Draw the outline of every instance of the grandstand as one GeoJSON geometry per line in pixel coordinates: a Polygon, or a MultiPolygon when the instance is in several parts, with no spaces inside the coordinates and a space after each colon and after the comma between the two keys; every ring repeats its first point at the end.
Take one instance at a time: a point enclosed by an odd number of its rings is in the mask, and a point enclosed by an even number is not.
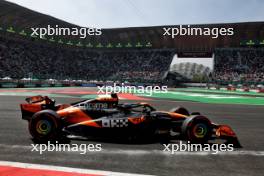
{"type": "Polygon", "coordinates": [[[192,80],[194,79],[196,75],[207,76],[209,76],[210,72],[210,68],[208,67],[203,66],[205,65],[195,63],[185,62],[186,63],[181,63],[173,65],[173,67],[171,69],[172,72],[176,72],[180,74],[190,80],[192,80]]]}
{"type": "Polygon", "coordinates": [[[217,48],[215,51],[215,65],[214,78],[216,82],[223,83],[223,82],[228,83],[237,83],[242,84],[240,83],[253,84],[264,84],[264,48],[217,48]]]}
{"type": "MultiPolygon", "coordinates": [[[[177,72],[178,77],[185,76],[190,82],[195,74],[202,73],[211,77],[205,81],[211,81],[223,84],[227,84],[231,82],[256,84],[264,82],[264,22],[254,22],[223,24],[213,24],[191,25],[195,27],[233,27],[235,32],[234,36],[224,36],[214,39],[210,36],[180,36],[174,39],[168,36],[163,36],[163,26],[151,27],[138,27],[111,29],[102,29],[102,36],[89,36],[82,40],[79,36],[51,37],[47,36],[42,39],[31,35],[30,27],[45,27],[48,25],[59,25],[62,27],[79,27],[46,15],[38,13],[9,2],[0,1],[0,78],[10,78],[13,80],[63,80],[102,81],[126,81],[136,83],[161,83],[168,73],[174,54],[190,54],[195,58],[197,53],[214,55],[214,72],[210,76],[208,69],[196,64],[189,64],[190,68],[187,74],[182,71],[177,72]],[[180,72],[185,75],[179,76],[180,72]]],[[[173,70],[181,70],[182,65],[173,70]]]]}
{"type": "Polygon", "coordinates": [[[113,80],[117,80],[121,81],[126,80],[141,81],[151,81],[160,80],[164,73],[168,68],[172,60],[172,54],[168,51],[145,50],[113,51],[101,51],[81,49],[74,49],[55,47],[47,45],[42,45],[30,42],[5,39],[4,37],[0,37],[0,78],[7,77],[21,79],[29,76],[29,72],[34,78],[41,79],[53,79],[62,80],[66,79],[85,80],[97,80],[102,81],[113,80]]]}

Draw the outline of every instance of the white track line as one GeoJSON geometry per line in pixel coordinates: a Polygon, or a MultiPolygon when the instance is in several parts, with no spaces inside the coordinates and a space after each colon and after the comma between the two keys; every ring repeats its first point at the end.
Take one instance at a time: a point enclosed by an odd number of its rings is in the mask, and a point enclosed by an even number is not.
{"type": "MultiPolygon", "coordinates": [[[[174,154],[172,154],[169,152],[168,151],[164,152],[161,150],[143,150],[137,149],[133,150],[129,149],[106,149],[102,148],[102,151],[94,152],[87,152],[87,155],[98,154],[103,154],[130,155],[151,155],[155,154],[159,155],[176,156],[182,155],[199,156],[216,155],[214,156],[220,155],[239,156],[243,155],[246,156],[264,156],[264,151],[246,150],[238,150],[227,152],[219,152],[215,154],[214,154],[213,150],[212,152],[198,151],[200,152],[190,152],[186,151],[182,152],[174,152],[174,154]]],[[[21,145],[12,145],[0,144],[0,148],[11,149],[25,149],[31,151],[32,147],[31,146],[21,145]]],[[[44,151],[43,154],[48,152],[49,151],[44,151]]],[[[79,153],[77,152],[71,152],[74,153],[79,153]]],[[[33,153],[39,153],[37,152],[33,151],[35,152],[33,153]]],[[[69,151],[65,151],[63,152],[67,152],[69,151]]]]}
{"type": "Polygon", "coordinates": [[[151,151],[143,150],[103,150],[102,152],[114,154],[118,154],[137,155],[145,155],[149,154],[150,155],[155,154],[171,156],[183,155],[198,156],[218,155],[228,155],[233,156],[241,155],[260,156],[264,156],[264,151],[258,151],[240,150],[228,152],[219,152],[215,154],[213,152],[205,152],[201,151],[197,152],[190,152],[186,151],[182,152],[174,152],[174,154],[172,154],[169,152],[164,152],[161,150],[149,150],[151,151]]]}
{"type": "Polygon", "coordinates": [[[4,161],[0,161],[0,166],[15,167],[29,169],[37,169],[53,171],[70,172],[68,173],[72,172],[82,174],[93,174],[98,175],[117,176],[151,176],[149,175],[136,174],[126,173],[117,172],[105,171],[96,170],[86,169],[82,169],[67,167],[56,166],[50,165],[37,164],[33,164],[17,162],[4,161]]]}

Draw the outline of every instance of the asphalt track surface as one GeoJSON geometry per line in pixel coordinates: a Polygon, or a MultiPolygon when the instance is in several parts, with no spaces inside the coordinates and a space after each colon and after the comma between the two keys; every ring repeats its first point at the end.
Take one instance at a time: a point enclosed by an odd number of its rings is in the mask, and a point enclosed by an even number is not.
{"type": "MultiPolygon", "coordinates": [[[[82,144],[94,144],[101,143],[103,148],[102,152],[92,152],[82,155],[77,152],[46,152],[41,155],[37,152],[31,152],[31,146],[32,142],[27,127],[27,122],[21,119],[19,104],[24,101],[24,97],[16,96],[0,96],[0,160],[5,161],[9,161],[38,164],[43,164],[78,168],[102,170],[119,172],[145,174],[160,175],[174,175],[189,176],[193,175],[206,176],[233,175],[231,176],[242,175],[260,175],[262,176],[264,172],[264,141],[263,137],[264,131],[264,106],[238,105],[204,104],[202,103],[154,99],[149,102],[158,109],[167,110],[179,105],[186,107],[191,111],[198,111],[207,116],[213,121],[217,123],[221,123],[230,125],[236,133],[243,147],[234,152],[218,154],[200,153],[193,153],[189,152],[172,154],[166,154],[161,151],[165,148],[159,142],[136,144],[122,143],[114,141],[96,140],[72,140],[71,143],[82,144]]],[[[68,103],[79,100],[78,98],[56,98],[58,103],[68,103]]],[[[178,141],[171,141],[176,143],[178,141]]]]}

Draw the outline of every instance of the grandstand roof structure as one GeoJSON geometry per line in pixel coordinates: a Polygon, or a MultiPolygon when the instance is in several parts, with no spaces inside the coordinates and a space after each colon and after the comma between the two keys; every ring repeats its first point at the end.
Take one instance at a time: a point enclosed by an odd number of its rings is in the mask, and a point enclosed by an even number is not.
{"type": "MultiPolygon", "coordinates": [[[[216,48],[235,47],[252,47],[250,46],[264,47],[264,22],[247,22],[243,23],[210,24],[191,25],[192,27],[211,28],[234,28],[234,36],[220,36],[217,38],[213,38],[210,36],[178,36],[173,39],[169,36],[163,36],[164,31],[162,27],[179,27],[179,25],[169,26],[143,27],[118,28],[108,29],[102,29],[102,36],[88,36],[84,39],[80,39],[78,36],[56,37],[48,38],[48,41],[57,42],[72,45],[78,47],[86,47],[96,49],[109,49],[132,48],[142,48],[165,49],[172,49],[183,52],[187,51],[198,52],[208,52],[212,51],[216,48]]],[[[0,1],[0,37],[2,32],[5,32],[21,34],[21,30],[24,36],[30,36],[31,28],[34,27],[47,27],[47,25],[58,25],[61,27],[79,27],[47,15],[42,14],[20,6],[6,1],[0,1]]],[[[41,40],[37,38],[31,39],[34,40],[41,40]]]]}
{"type": "Polygon", "coordinates": [[[211,71],[210,68],[205,66],[201,64],[194,63],[188,62],[183,62],[185,63],[180,63],[172,65],[170,69],[171,72],[175,72],[189,79],[194,79],[192,78],[196,75],[200,75],[207,76],[209,75],[211,71]]]}

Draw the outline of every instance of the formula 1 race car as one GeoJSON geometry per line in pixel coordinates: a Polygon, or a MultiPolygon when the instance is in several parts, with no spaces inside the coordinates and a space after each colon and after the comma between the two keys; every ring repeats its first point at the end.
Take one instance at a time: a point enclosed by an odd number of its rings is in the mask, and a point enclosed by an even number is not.
{"type": "Polygon", "coordinates": [[[126,103],[122,104],[118,102],[118,98],[117,94],[111,94],[111,96],[85,100],[70,104],[60,104],[56,105],[55,101],[46,96],[35,96],[26,98],[27,104],[21,104],[22,119],[29,121],[29,131],[35,141],[43,143],[50,141],[54,141],[72,135],[76,135],[85,137],[101,135],[106,136],[123,136],[134,139],[137,137],[148,137],[158,136],[167,140],[171,139],[173,135],[178,134],[181,139],[189,141],[193,143],[206,143],[210,140],[218,139],[222,139],[227,143],[233,143],[235,146],[240,147],[236,135],[230,127],[226,125],[220,125],[213,123],[206,117],[198,113],[189,113],[184,107],[177,107],[168,112],[164,111],[158,111],[148,103],[126,103]]]}

